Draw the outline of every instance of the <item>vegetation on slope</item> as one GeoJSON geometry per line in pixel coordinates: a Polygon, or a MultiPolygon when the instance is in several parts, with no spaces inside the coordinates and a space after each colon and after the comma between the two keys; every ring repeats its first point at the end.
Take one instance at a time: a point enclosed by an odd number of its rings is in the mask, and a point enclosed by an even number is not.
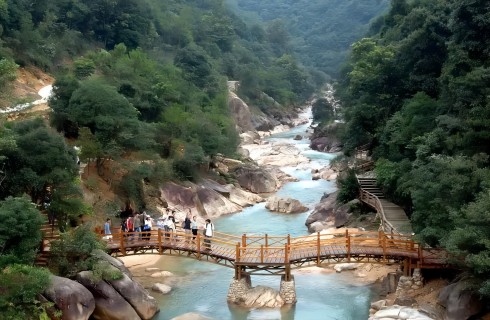
{"type": "MultiPolygon", "coordinates": [[[[287,112],[309,97],[318,84],[287,51],[271,40],[275,36],[258,25],[250,26],[228,11],[222,0],[189,1],[185,0],[42,0],[36,1],[14,0],[0,0],[0,107],[11,106],[11,83],[15,79],[17,68],[35,66],[56,75],[50,123],[40,119],[12,122],[0,121],[0,214],[7,228],[0,236],[0,306],[2,319],[35,319],[47,315],[35,296],[48,285],[46,272],[31,267],[39,241],[41,221],[28,216],[37,213],[35,206],[48,201],[47,210],[65,231],[82,215],[94,211],[83,202],[77,157],[84,162],[95,160],[98,169],[103,170],[105,163],[116,163],[122,178],[111,185],[124,200],[131,203],[139,210],[145,207],[142,195],[144,184],[157,184],[170,179],[194,179],[196,168],[217,152],[233,156],[239,139],[228,113],[226,79],[240,81],[240,95],[266,113],[287,112]],[[22,220],[24,216],[32,220],[29,226],[22,220]],[[72,146],[81,147],[79,155],[72,146]]],[[[84,268],[104,269],[86,258],[90,250],[98,246],[93,234],[65,233],[61,243],[52,247],[58,258],[52,271],[69,276],[84,268]]]]}
{"type": "Polygon", "coordinates": [[[274,0],[263,1],[259,0],[227,0],[240,14],[247,14],[253,18],[252,12],[258,16],[257,20],[262,20],[268,24],[267,30],[272,34],[277,35],[273,38],[288,50],[295,53],[304,65],[325,73],[333,77],[337,76],[341,65],[345,59],[352,43],[360,38],[368,29],[370,20],[388,8],[388,0],[274,0]]]}
{"type": "Polygon", "coordinates": [[[449,1],[393,0],[390,12],[373,23],[372,36],[354,43],[347,67],[343,71],[338,87],[346,122],[345,145],[348,151],[367,143],[371,144],[376,164],[377,177],[386,193],[407,207],[415,230],[420,239],[432,245],[442,245],[463,262],[462,266],[470,272],[481,294],[490,296],[490,156],[490,104],[489,100],[490,34],[489,5],[487,1],[453,0],[449,1]]]}

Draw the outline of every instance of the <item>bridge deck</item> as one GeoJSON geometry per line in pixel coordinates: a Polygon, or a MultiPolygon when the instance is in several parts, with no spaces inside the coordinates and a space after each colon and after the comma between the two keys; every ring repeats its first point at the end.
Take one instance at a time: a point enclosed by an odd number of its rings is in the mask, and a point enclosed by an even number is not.
{"type": "Polygon", "coordinates": [[[298,268],[309,265],[318,265],[345,262],[358,262],[390,264],[395,263],[403,263],[408,264],[408,268],[434,268],[446,266],[446,257],[445,252],[423,247],[409,237],[398,235],[386,234],[382,232],[363,232],[327,235],[318,233],[308,236],[293,238],[288,236],[272,237],[267,235],[261,236],[236,236],[217,233],[211,240],[210,249],[206,245],[206,238],[200,235],[194,240],[187,234],[180,232],[165,234],[162,229],[149,232],[137,233],[123,233],[113,234],[113,238],[107,242],[107,248],[113,255],[120,256],[136,254],[157,253],[163,255],[178,255],[216,263],[233,268],[257,269],[257,273],[274,270],[274,275],[285,268],[298,268]]]}

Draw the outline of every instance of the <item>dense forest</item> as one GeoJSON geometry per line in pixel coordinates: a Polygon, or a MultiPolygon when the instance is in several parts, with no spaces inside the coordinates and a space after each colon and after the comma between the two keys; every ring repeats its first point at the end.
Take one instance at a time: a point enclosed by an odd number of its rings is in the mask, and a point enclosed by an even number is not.
{"type": "MultiPolygon", "coordinates": [[[[0,231],[0,269],[7,267],[0,278],[2,319],[38,319],[44,309],[36,302],[36,295],[47,283],[45,272],[30,268],[40,243],[42,219],[33,204],[41,205],[48,199],[47,211],[55,217],[63,230],[75,224],[80,215],[93,213],[93,208],[84,204],[77,160],[84,162],[95,161],[98,170],[109,161],[116,162],[122,179],[111,186],[123,200],[140,210],[144,209],[143,192],[144,184],[158,185],[167,180],[194,180],[200,165],[208,163],[210,157],[219,153],[234,157],[238,141],[238,136],[227,106],[227,79],[240,81],[240,95],[254,107],[268,114],[285,114],[306,100],[325,80],[317,75],[311,76],[277,38],[273,29],[265,29],[257,24],[247,24],[229,10],[221,0],[172,0],[168,1],[150,0],[0,0],[0,104],[4,107],[16,102],[11,93],[18,68],[39,68],[55,76],[53,95],[49,103],[52,110],[49,120],[37,119],[18,121],[0,120],[0,216],[3,223],[0,231]]],[[[79,254],[86,257],[94,238],[81,234],[74,243],[86,243],[79,254]]],[[[65,260],[59,270],[66,270],[68,264],[65,260]]]]}
{"type": "Polygon", "coordinates": [[[270,0],[266,1],[258,0],[226,0],[241,15],[245,15],[250,19],[262,20],[268,24],[268,30],[273,31],[274,38],[282,41],[288,50],[295,53],[304,65],[314,70],[325,73],[332,77],[336,77],[350,49],[350,45],[368,31],[370,20],[388,9],[389,0],[270,0]]]}
{"type": "Polygon", "coordinates": [[[358,146],[369,143],[375,160],[378,181],[387,193],[397,202],[404,205],[409,213],[417,237],[429,245],[445,247],[472,277],[469,283],[484,295],[490,296],[490,99],[490,19],[490,2],[481,0],[424,1],[393,0],[389,13],[377,19],[372,25],[371,36],[355,43],[347,65],[343,70],[337,87],[346,123],[344,138],[346,150],[351,152],[358,146]]]}

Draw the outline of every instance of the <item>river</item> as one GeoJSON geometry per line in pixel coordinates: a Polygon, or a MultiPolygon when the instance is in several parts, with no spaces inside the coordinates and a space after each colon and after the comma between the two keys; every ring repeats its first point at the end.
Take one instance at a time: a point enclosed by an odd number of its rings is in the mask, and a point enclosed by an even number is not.
{"type": "MultiPolygon", "coordinates": [[[[153,320],[167,320],[186,313],[193,312],[215,319],[243,320],[247,319],[268,320],[276,319],[291,320],[331,319],[344,320],[364,320],[368,318],[371,293],[370,287],[353,284],[352,277],[347,273],[336,274],[321,268],[312,267],[292,271],[295,279],[298,302],[294,306],[277,309],[245,309],[227,304],[226,299],[229,285],[234,275],[233,269],[208,263],[185,258],[163,256],[155,266],[175,274],[170,283],[173,289],[170,294],[164,296],[153,294],[160,302],[161,311],[153,320]]],[[[309,123],[266,138],[271,143],[283,142],[295,145],[311,162],[306,166],[281,168],[287,173],[297,178],[300,181],[287,183],[278,191],[278,195],[291,197],[299,200],[311,210],[301,214],[284,214],[268,212],[263,203],[247,208],[239,213],[221,217],[214,221],[217,231],[234,234],[252,233],[299,236],[309,234],[304,224],[313,207],[325,192],[331,192],[336,189],[335,182],[323,180],[311,181],[311,168],[318,168],[329,164],[334,155],[317,152],[309,149],[309,139],[293,140],[297,134],[304,135],[309,123]]],[[[263,285],[279,289],[280,278],[276,276],[252,276],[252,286],[263,285]]]]}

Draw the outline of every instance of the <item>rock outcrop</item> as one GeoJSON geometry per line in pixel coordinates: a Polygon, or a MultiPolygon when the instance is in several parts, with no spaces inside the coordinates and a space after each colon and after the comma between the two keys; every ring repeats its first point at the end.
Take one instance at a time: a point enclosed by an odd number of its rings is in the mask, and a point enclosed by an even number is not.
{"type": "MultiPolygon", "coordinates": [[[[161,188],[161,195],[163,199],[170,207],[185,208],[194,208],[198,212],[200,216],[215,217],[225,214],[237,212],[241,210],[241,207],[234,203],[224,196],[212,189],[190,183],[185,186],[179,185],[172,182],[167,182],[161,188]]],[[[179,216],[178,220],[184,218],[179,216]]],[[[181,213],[183,216],[185,213],[181,213]]]]}
{"type": "Polygon", "coordinates": [[[251,131],[255,129],[254,125],[252,122],[252,115],[248,106],[241,98],[239,98],[235,92],[230,91],[228,95],[228,103],[229,109],[234,120],[237,128],[240,133],[248,131],[251,131]]]}
{"type": "Polygon", "coordinates": [[[128,268],[126,267],[122,261],[117,258],[111,256],[102,250],[97,249],[99,250],[94,250],[92,253],[93,256],[100,260],[102,260],[106,261],[111,265],[116,268],[127,276],[131,279],[132,279],[132,275],[128,268]]]}
{"type": "Polygon", "coordinates": [[[276,196],[272,196],[267,199],[265,207],[271,211],[283,213],[300,213],[308,211],[308,208],[304,206],[301,202],[295,199],[287,198],[283,198],[276,196]]]}
{"type": "Polygon", "coordinates": [[[50,278],[51,282],[49,287],[43,292],[42,296],[48,300],[54,303],[55,308],[62,312],[62,320],[88,320],[95,309],[95,299],[91,292],[81,284],[75,281],[65,278],[52,275],[50,278]]]}
{"type": "Polygon", "coordinates": [[[84,271],[77,274],[77,280],[91,292],[95,298],[95,309],[91,317],[98,320],[137,320],[141,319],[132,306],[109,284],[104,281],[93,282],[93,273],[90,271],[84,271]]]}
{"type": "Polygon", "coordinates": [[[385,307],[377,312],[368,319],[371,320],[435,320],[427,315],[426,315],[415,309],[410,308],[401,306],[395,306],[385,307]]]}
{"type": "Polygon", "coordinates": [[[337,132],[338,134],[340,124],[334,123],[322,128],[319,127],[315,128],[314,132],[310,139],[311,139],[310,146],[313,150],[316,150],[324,152],[339,152],[342,148],[342,144],[339,138],[337,132]]]}
{"type": "Polygon", "coordinates": [[[234,173],[240,186],[254,193],[271,193],[277,191],[280,185],[279,180],[271,173],[264,169],[257,166],[250,165],[248,166],[243,166],[235,169],[233,173],[234,173]]]}
{"type": "Polygon", "coordinates": [[[326,180],[334,180],[337,178],[338,174],[335,170],[329,167],[324,167],[326,168],[318,169],[313,169],[312,172],[312,180],[317,180],[321,179],[326,180]]]}
{"type": "Polygon", "coordinates": [[[346,204],[340,205],[336,204],[338,191],[322,197],[320,202],[315,207],[312,213],[308,217],[305,224],[308,228],[309,232],[317,232],[328,228],[344,226],[351,216],[351,207],[358,203],[358,200],[353,200],[346,204]]]}
{"type": "Polygon", "coordinates": [[[284,305],[284,301],[280,295],[277,291],[269,287],[263,286],[256,286],[247,291],[238,304],[245,307],[252,308],[266,307],[273,308],[281,307],[284,305]]]}
{"type": "Polygon", "coordinates": [[[158,304],[157,302],[139,282],[133,281],[127,276],[123,274],[122,278],[117,280],[111,280],[107,281],[124,299],[130,303],[130,304],[141,318],[142,319],[151,319],[159,310],[158,304]]]}
{"type": "Polygon", "coordinates": [[[474,315],[478,314],[483,309],[483,303],[475,293],[468,289],[464,282],[460,281],[455,283],[450,284],[441,290],[438,297],[438,303],[446,308],[444,318],[446,320],[462,320],[467,319],[474,315]]]}

